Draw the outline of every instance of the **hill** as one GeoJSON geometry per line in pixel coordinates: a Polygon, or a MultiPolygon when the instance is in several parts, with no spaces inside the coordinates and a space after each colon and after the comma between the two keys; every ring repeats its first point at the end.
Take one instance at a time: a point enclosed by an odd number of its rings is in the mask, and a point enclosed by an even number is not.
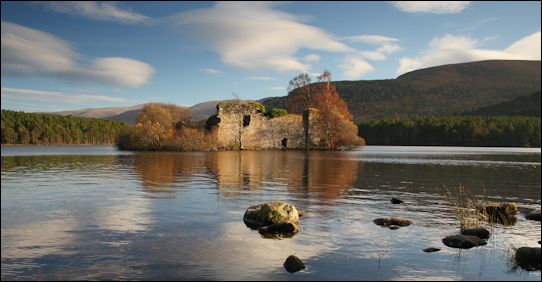
{"type": "MultiPolygon", "coordinates": [[[[389,117],[442,116],[459,115],[536,115],[540,116],[540,109],[530,109],[535,105],[539,105],[541,84],[541,61],[491,60],[447,65],[418,70],[403,74],[395,79],[381,80],[335,81],[337,90],[346,102],[356,121],[368,120],[389,117]],[[524,99],[529,95],[530,99],[524,99]]],[[[144,104],[131,107],[121,107],[59,112],[58,114],[88,117],[99,117],[134,124],[144,104]]],[[[195,115],[195,119],[204,119],[215,113],[217,101],[209,101],[189,107],[195,115]]],[[[281,97],[270,97],[259,100],[267,109],[276,108],[286,108],[286,96],[281,97]]]]}
{"type": "Polygon", "coordinates": [[[531,94],[532,95],[518,97],[511,101],[501,103],[491,106],[480,108],[468,114],[468,115],[483,116],[526,116],[541,117],[541,91],[539,91],[531,94]]]}
{"type": "MultiPolygon", "coordinates": [[[[347,103],[356,120],[377,119],[387,117],[409,117],[427,115],[439,116],[448,115],[459,115],[474,112],[478,109],[495,105],[513,100],[519,97],[528,95],[541,89],[541,80],[540,61],[525,61],[491,60],[485,61],[446,65],[413,71],[402,75],[395,79],[362,81],[339,81],[335,82],[337,89],[341,96],[347,103]]],[[[260,100],[267,108],[278,107],[285,107],[287,97],[273,97],[260,100]]]]}

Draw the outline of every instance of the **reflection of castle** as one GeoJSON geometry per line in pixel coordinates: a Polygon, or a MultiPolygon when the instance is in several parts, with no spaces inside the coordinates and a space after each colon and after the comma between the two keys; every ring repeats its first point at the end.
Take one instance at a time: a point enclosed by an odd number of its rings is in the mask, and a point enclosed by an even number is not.
{"type": "Polygon", "coordinates": [[[309,193],[314,197],[332,198],[337,197],[348,190],[358,175],[358,161],[341,158],[347,153],[343,152],[313,151],[309,152],[295,151],[223,151],[194,154],[190,153],[141,153],[135,155],[136,170],[142,179],[142,183],[147,192],[176,192],[167,187],[191,186],[193,182],[192,175],[208,173],[216,180],[217,188],[222,196],[234,196],[243,190],[269,190],[281,191],[281,188],[291,193],[309,193]]]}

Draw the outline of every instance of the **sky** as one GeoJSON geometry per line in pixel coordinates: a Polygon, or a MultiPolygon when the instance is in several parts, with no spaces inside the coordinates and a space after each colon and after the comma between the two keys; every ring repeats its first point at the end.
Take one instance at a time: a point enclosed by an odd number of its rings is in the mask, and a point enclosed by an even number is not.
{"type": "Polygon", "coordinates": [[[331,71],[333,80],[359,80],[392,79],[406,72],[439,65],[494,59],[521,60],[541,60],[541,5],[539,1],[526,2],[512,1],[479,2],[475,1],[323,2],[119,2],[39,2],[1,1],[1,108],[29,112],[43,112],[90,108],[135,106],[142,103],[159,102],[188,106],[207,101],[232,99],[257,100],[266,97],[287,95],[288,81],[301,73],[309,73],[313,81],[325,70],[331,71]]]}

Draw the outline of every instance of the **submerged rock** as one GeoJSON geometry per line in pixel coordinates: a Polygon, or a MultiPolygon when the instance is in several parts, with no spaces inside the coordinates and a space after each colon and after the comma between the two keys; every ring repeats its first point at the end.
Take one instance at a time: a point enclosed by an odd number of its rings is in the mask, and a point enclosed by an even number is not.
{"type": "Polygon", "coordinates": [[[406,218],[395,217],[391,217],[389,218],[379,218],[374,220],[373,222],[377,225],[390,228],[391,229],[396,229],[400,227],[407,226],[412,224],[412,222],[410,219],[406,218]]]}
{"type": "Polygon", "coordinates": [[[291,273],[293,273],[301,270],[305,268],[305,266],[303,262],[297,257],[293,255],[290,255],[286,260],[283,265],[286,270],[291,273]]]}
{"type": "Polygon", "coordinates": [[[422,250],[425,252],[436,252],[442,250],[439,248],[429,247],[422,250]]]}
{"type": "Polygon", "coordinates": [[[441,240],[446,246],[454,248],[469,249],[476,246],[482,246],[487,244],[486,241],[476,236],[470,235],[450,235],[441,240]]]}
{"type": "Polygon", "coordinates": [[[490,222],[503,224],[504,225],[511,225],[515,224],[517,220],[516,216],[518,212],[518,208],[516,204],[511,202],[512,203],[501,203],[503,204],[495,203],[485,203],[477,207],[478,212],[482,215],[485,220],[490,222]]]}
{"type": "Polygon", "coordinates": [[[521,247],[516,251],[515,258],[517,265],[524,269],[528,271],[541,270],[541,248],[521,247]]]}
{"type": "Polygon", "coordinates": [[[487,239],[490,237],[490,233],[487,229],[483,228],[473,228],[471,229],[466,229],[461,231],[461,234],[464,235],[469,235],[476,236],[482,239],[487,239]]]}
{"type": "Polygon", "coordinates": [[[536,210],[531,212],[527,215],[526,214],[526,219],[531,220],[537,221],[541,221],[541,212],[540,210],[536,210]]]}
{"type": "Polygon", "coordinates": [[[285,238],[292,237],[295,233],[299,232],[299,228],[297,224],[296,223],[288,222],[279,222],[281,223],[277,223],[264,227],[260,227],[258,230],[264,237],[269,238],[282,238],[287,237],[285,238]]]}
{"type": "Polygon", "coordinates": [[[400,204],[404,202],[405,201],[400,200],[396,198],[392,198],[391,201],[392,204],[400,204]]]}

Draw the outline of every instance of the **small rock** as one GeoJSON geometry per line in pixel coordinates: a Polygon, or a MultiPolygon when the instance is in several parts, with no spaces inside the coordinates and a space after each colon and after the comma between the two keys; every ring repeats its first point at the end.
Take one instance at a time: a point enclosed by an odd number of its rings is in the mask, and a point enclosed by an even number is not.
{"type": "Polygon", "coordinates": [[[399,204],[403,203],[403,201],[396,198],[392,198],[391,201],[392,204],[399,204]]]}
{"type": "Polygon", "coordinates": [[[528,271],[541,270],[541,248],[521,247],[516,251],[515,258],[517,265],[524,269],[528,271]]]}
{"type": "Polygon", "coordinates": [[[298,211],[298,216],[301,217],[305,216],[306,212],[307,211],[299,210],[298,211]]]}
{"type": "Polygon", "coordinates": [[[471,229],[466,229],[461,231],[461,234],[464,235],[469,235],[476,236],[482,239],[487,239],[490,237],[490,233],[487,229],[483,228],[473,228],[471,229]]]}
{"type": "Polygon", "coordinates": [[[442,250],[439,248],[429,247],[422,250],[425,252],[436,252],[442,250]]]}
{"type": "Polygon", "coordinates": [[[291,273],[293,273],[301,270],[305,268],[305,266],[303,262],[297,257],[293,255],[290,255],[286,260],[283,265],[286,270],[291,273]]]}
{"type": "Polygon", "coordinates": [[[391,225],[388,227],[390,230],[394,230],[399,229],[399,226],[397,225],[391,225]]]}
{"type": "Polygon", "coordinates": [[[411,225],[412,221],[410,219],[406,218],[394,217],[390,217],[392,218],[379,218],[374,220],[373,222],[377,225],[387,227],[393,226],[397,226],[401,227],[411,225]]]}
{"type": "Polygon", "coordinates": [[[450,235],[441,240],[446,246],[454,248],[469,249],[473,247],[478,246],[487,245],[486,241],[476,236],[468,235],[450,235]]]}
{"type": "Polygon", "coordinates": [[[527,215],[526,214],[526,219],[537,221],[541,221],[541,212],[540,210],[536,210],[532,212],[527,215]]]}

